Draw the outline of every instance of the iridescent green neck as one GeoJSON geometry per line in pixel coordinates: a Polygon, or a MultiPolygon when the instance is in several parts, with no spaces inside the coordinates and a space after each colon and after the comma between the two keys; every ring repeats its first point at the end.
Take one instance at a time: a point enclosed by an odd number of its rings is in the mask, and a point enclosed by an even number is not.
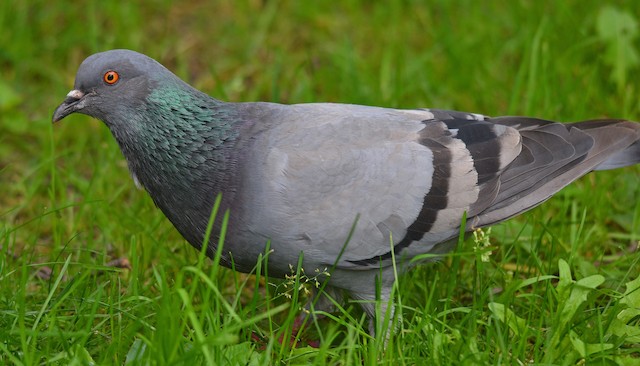
{"type": "Polygon", "coordinates": [[[150,193],[159,206],[180,204],[181,201],[197,199],[194,195],[203,194],[194,190],[220,191],[227,181],[233,159],[231,150],[238,135],[234,125],[238,120],[235,115],[233,105],[216,100],[182,82],[178,78],[157,83],[138,110],[127,113],[128,120],[119,122],[126,124],[126,128],[111,128],[127,160],[132,175],[150,193]]]}

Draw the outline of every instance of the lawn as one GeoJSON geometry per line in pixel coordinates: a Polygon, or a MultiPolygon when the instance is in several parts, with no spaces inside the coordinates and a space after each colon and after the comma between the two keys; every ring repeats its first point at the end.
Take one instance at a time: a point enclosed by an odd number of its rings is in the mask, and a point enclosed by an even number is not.
{"type": "Polygon", "coordinates": [[[403,318],[389,338],[368,336],[367,322],[357,304],[349,302],[323,319],[307,323],[300,334],[291,334],[293,322],[307,296],[300,283],[314,288],[313,274],[295,273],[285,281],[266,279],[264,263],[257,263],[254,277],[235,273],[204,257],[184,241],[144,192],[136,189],[115,141],[101,122],[76,114],[53,126],[50,115],[73,85],[76,68],[88,54],[114,48],[130,48],[150,55],[200,90],[226,101],[339,102],[402,108],[431,107],[500,115],[526,115],[563,121],[602,118],[640,119],[640,91],[636,76],[640,71],[640,2],[630,1],[469,1],[263,1],[255,0],[175,3],[165,0],[139,2],[60,2],[4,0],[0,6],[0,364],[36,365],[47,364],[185,364],[269,365],[274,364],[333,364],[456,365],[467,364],[640,365],[640,166],[587,175],[534,210],[460,242],[456,250],[436,263],[422,266],[401,277],[395,298],[403,318]]]}

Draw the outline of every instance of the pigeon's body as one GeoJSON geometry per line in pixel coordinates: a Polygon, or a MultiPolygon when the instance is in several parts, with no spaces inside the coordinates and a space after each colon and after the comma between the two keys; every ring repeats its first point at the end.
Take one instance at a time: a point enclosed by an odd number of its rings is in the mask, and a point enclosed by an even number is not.
{"type": "MultiPolygon", "coordinates": [[[[286,275],[302,255],[307,273],[335,266],[328,285],[346,290],[359,299],[375,299],[375,276],[382,275],[382,298],[393,284],[392,248],[402,270],[410,258],[427,253],[443,253],[450,249],[448,242],[459,234],[462,216],[467,212],[467,229],[494,224],[534,207],[577,178],[593,170],[615,168],[640,163],[640,124],[626,121],[588,121],[568,125],[522,117],[491,118],[475,114],[437,110],[401,110],[340,104],[223,103],[193,89],[152,59],[131,51],[118,50],[93,55],[79,68],[75,89],[53,115],[56,121],[75,111],[99,118],[107,124],[121,147],[135,181],[147,190],[155,202],[185,238],[196,247],[200,248],[216,196],[222,193],[222,210],[229,210],[229,221],[222,262],[250,272],[269,241],[271,250],[269,267],[270,275],[286,275]],[[117,70],[120,80],[112,84],[106,82],[106,73],[117,70]]],[[[220,220],[216,221],[207,253],[215,254],[220,220]]],[[[364,306],[371,313],[374,307],[364,306]]]]}

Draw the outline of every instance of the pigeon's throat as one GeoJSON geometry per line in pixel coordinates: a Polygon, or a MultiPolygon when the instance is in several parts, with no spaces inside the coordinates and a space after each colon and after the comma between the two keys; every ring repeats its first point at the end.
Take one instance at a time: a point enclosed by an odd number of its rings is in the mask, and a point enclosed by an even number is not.
{"type": "Polygon", "coordinates": [[[215,121],[207,122],[199,120],[188,119],[174,113],[159,113],[139,124],[138,128],[122,133],[111,129],[127,160],[132,173],[145,188],[150,189],[157,186],[158,189],[188,188],[201,180],[212,179],[210,175],[217,171],[226,171],[229,163],[230,155],[228,144],[233,141],[233,137],[215,128],[215,121]]]}

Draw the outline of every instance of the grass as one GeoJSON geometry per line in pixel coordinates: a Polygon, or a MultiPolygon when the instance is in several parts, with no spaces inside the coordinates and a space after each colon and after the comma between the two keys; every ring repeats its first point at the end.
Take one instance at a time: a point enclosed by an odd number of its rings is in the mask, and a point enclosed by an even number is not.
{"type": "Polygon", "coordinates": [[[0,2],[0,257],[0,364],[341,364],[568,364],[640,365],[639,281],[640,167],[588,175],[531,212],[485,231],[490,243],[468,239],[439,263],[420,267],[401,278],[396,296],[404,319],[384,350],[384,340],[367,336],[367,324],[357,305],[349,303],[326,319],[308,324],[297,345],[291,341],[291,326],[305,295],[296,282],[314,277],[299,273],[283,283],[266,279],[264,262],[259,262],[253,276],[240,275],[217,265],[186,244],[145,194],[134,188],[119,150],[105,126],[84,116],[74,116],[52,127],[50,114],[72,86],[77,65],[90,53],[112,48],[132,48],[154,57],[201,90],[227,101],[271,101],[287,103],[326,101],[397,107],[440,107],[497,115],[520,114],[566,121],[605,117],[640,119],[638,86],[637,25],[640,4],[623,1],[538,2],[408,1],[369,2],[352,0],[340,2],[228,1],[175,4],[167,0],[126,4],[109,0],[84,4],[10,0],[0,2]],[[130,268],[119,268],[111,261],[126,257],[130,268]],[[318,349],[304,345],[315,337],[323,341],[318,349]]]}

